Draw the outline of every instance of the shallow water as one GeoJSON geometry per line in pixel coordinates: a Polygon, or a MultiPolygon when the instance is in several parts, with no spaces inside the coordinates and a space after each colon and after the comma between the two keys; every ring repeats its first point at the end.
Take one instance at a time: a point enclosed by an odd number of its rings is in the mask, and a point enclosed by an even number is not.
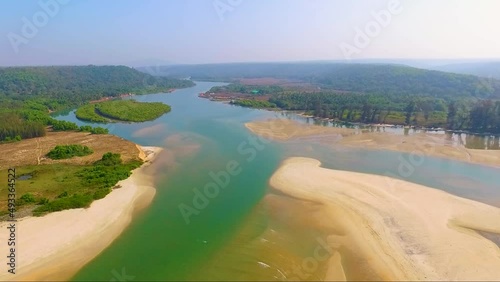
{"type": "MultiPolygon", "coordinates": [[[[301,277],[307,280],[319,280],[325,272],[326,261],[307,265],[308,260],[317,249],[324,236],[325,226],[318,226],[314,218],[319,216],[319,207],[314,203],[308,203],[277,194],[268,185],[269,178],[283,160],[290,156],[305,156],[320,159],[329,168],[395,176],[410,181],[448,191],[454,194],[492,204],[500,207],[499,170],[489,167],[429,157],[417,161],[405,153],[334,148],[311,140],[286,143],[265,143],[254,136],[243,126],[246,121],[288,115],[280,113],[242,108],[198,98],[197,94],[222,83],[199,82],[196,87],[174,91],[169,94],[156,94],[133,97],[140,101],[160,101],[172,105],[172,112],[154,121],[138,124],[113,124],[109,128],[112,133],[142,145],[159,146],[167,149],[159,158],[163,168],[157,172],[157,193],[151,206],[136,217],[128,229],[113,244],[79,272],[73,279],[81,280],[162,280],[280,280],[301,277]],[[402,163],[412,162],[413,169],[401,170],[402,163]]],[[[75,119],[72,112],[57,118],[85,124],[75,119]]]]}

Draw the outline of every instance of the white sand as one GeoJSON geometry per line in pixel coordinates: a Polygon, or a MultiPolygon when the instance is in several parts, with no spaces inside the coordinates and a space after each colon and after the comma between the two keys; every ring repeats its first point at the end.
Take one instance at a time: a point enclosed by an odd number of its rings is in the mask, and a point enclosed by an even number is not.
{"type": "Polygon", "coordinates": [[[144,165],[134,171],[129,178],[118,183],[122,187],[114,190],[104,198],[93,202],[88,209],[74,209],[51,213],[42,217],[29,217],[20,219],[16,225],[17,230],[16,245],[16,275],[8,273],[6,263],[8,233],[6,229],[7,223],[3,222],[0,226],[0,241],[2,245],[0,280],[6,281],[47,280],[67,280],[89,261],[95,257],[115,240],[130,223],[134,212],[148,205],[153,199],[155,192],[153,185],[153,179],[145,172],[162,149],[154,147],[140,147],[142,151],[140,156],[147,161],[144,165]]]}
{"type": "MultiPolygon", "coordinates": [[[[368,266],[363,271],[375,273],[374,277],[380,277],[385,280],[500,280],[500,249],[495,243],[479,235],[474,229],[500,234],[500,209],[481,203],[455,196],[439,190],[382,176],[332,170],[319,167],[320,161],[307,158],[291,158],[286,161],[271,178],[271,185],[282,192],[301,199],[320,203],[324,205],[324,220],[330,222],[338,232],[329,236],[328,241],[343,255],[349,253],[362,259],[368,266]]],[[[329,270],[325,279],[338,279],[343,275],[329,270]]],[[[330,261],[333,263],[343,259],[333,256],[330,261]]],[[[355,274],[345,273],[347,280],[355,274]]],[[[332,267],[339,269],[338,265],[332,267]]]]}

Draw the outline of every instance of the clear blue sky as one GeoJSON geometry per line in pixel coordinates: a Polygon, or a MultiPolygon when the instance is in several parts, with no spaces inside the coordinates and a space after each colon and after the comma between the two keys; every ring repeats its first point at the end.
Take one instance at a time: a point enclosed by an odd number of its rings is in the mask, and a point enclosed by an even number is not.
{"type": "MultiPolygon", "coordinates": [[[[0,5],[0,65],[118,64],[141,65],[154,63],[158,61],[166,63],[201,63],[267,61],[335,60],[346,58],[339,46],[344,43],[354,47],[355,28],[364,29],[373,18],[371,11],[386,10],[390,0],[187,0],[154,1],[150,0],[86,0],[63,0],[69,3],[59,5],[59,11],[48,18],[46,25],[40,27],[31,39],[23,36],[23,16],[32,22],[33,16],[44,12],[39,4],[58,0],[21,1],[17,0],[2,0],[0,5]],[[231,10],[217,13],[213,3],[223,3],[221,7],[235,3],[231,10]],[[13,34],[24,37],[22,44],[17,41],[17,54],[12,45],[13,34]]],[[[368,45],[358,49],[351,59],[384,58],[500,58],[500,1],[494,0],[400,0],[403,12],[392,16],[391,22],[372,37],[368,45]]]]}

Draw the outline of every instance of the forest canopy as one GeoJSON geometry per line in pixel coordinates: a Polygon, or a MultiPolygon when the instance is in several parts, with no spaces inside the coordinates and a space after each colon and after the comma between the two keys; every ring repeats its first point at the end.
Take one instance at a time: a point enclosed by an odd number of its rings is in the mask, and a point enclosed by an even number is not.
{"type": "MultiPolygon", "coordinates": [[[[107,97],[117,97],[128,93],[139,94],[166,92],[176,88],[190,87],[194,85],[192,81],[153,76],[125,66],[91,66],[64,66],[42,67],[5,67],[0,69],[0,142],[14,140],[37,137],[45,135],[45,126],[52,125],[54,130],[77,130],[76,125],[67,123],[57,122],[50,116],[50,112],[73,108],[93,100],[97,100],[107,97]]],[[[95,131],[95,133],[102,133],[102,131],[95,131]]]]}
{"type": "Polygon", "coordinates": [[[160,102],[147,103],[143,102],[138,102],[134,100],[115,100],[113,101],[109,101],[86,105],[79,108],[75,113],[77,118],[82,120],[94,122],[128,121],[129,122],[141,122],[153,120],[170,111],[171,107],[160,102]]]}

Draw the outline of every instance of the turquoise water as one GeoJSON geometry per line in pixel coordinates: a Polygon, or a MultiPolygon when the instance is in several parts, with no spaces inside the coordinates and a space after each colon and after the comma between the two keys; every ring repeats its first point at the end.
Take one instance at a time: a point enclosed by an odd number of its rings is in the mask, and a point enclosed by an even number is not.
{"type": "MultiPolygon", "coordinates": [[[[159,101],[172,105],[172,112],[154,121],[138,124],[114,124],[109,127],[111,133],[143,145],[164,147],[168,153],[160,155],[161,169],[156,173],[157,193],[152,204],[137,216],[127,230],[107,249],[78,273],[72,280],[190,280],[194,279],[211,280],[269,280],[282,279],[291,261],[300,260],[301,253],[306,255],[317,233],[312,229],[294,229],[291,217],[301,217],[299,210],[277,212],[275,208],[284,202],[273,195],[267,183],[272,174],[283,160],[290,156],[307,156],[321,160],[324,166],[330,168],[395,176],[410,181],[448,191],[454,194],[500,206],[499,169],[436,158],[413,159],[413,170],[403,170],[403,175],[398,170],[402,163],[409,162],[411,156],[402,153],[341,148],[331,148],[314,140],[298,142],[264,144],[254,139],[252,134],[243,126],[246,121],[280,116],[280,113],[242,108],[198,98],[197,94],[222,83],[198,82],[194,88],[178,90],[168,94],[156,94],[133,97],[140,101],[159,101]],[[211,173],[229,175],[227,185],[214,194],[214,198],[192,204],[196,191],[202,191],[207,184],[214,183],[211,173]],[[196,207],[200,207],[186,220],[179,207],[196,207]],[[236,171],[235,175],[226,174],[228,164],[236,171]]],[[[57,118],[85,124],[75,119],[72,112],[57,118]]]]}

